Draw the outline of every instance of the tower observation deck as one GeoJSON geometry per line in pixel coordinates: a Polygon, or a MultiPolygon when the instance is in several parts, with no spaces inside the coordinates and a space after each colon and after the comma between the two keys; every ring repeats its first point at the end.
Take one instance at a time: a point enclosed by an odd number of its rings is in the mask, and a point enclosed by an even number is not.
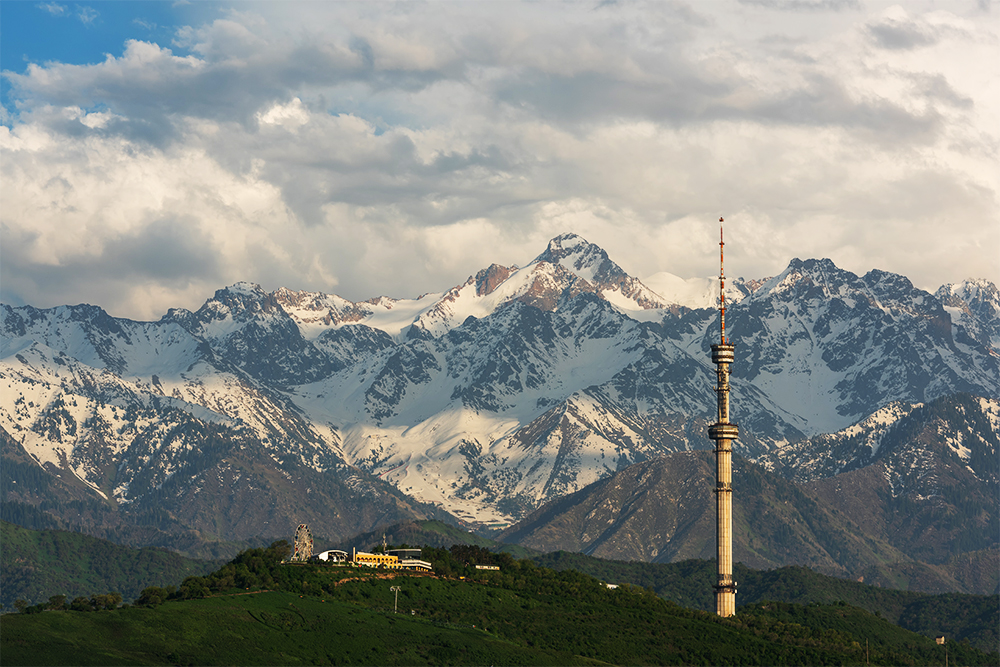
{"type": "Polygon", "coordinates": [[[717,509],[717,582],[714,587],[715,591],[717,614],[722,617],[734,616],[735,612],[736,583],[733,579],[732,544],[732,441],[738,438],[738,426],[730,422],[729,381],[729,366],[734,360],[734,346],[727,341],[725,326],[724,261],[723,251],[724,247],[722,228],[723,218],[720,219],[720,342],[711,346],[712,362],[717,366],[717,422],[708,427],[708,437],[715,442],[715,449],[717,469],[717,481],[715,490],[717,509]]]}

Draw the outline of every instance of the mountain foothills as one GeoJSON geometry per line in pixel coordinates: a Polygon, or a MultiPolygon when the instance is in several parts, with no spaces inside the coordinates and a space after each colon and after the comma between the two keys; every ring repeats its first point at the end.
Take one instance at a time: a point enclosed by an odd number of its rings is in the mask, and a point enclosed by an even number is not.
{"type": "Polygon", "coordinates": [[[997,596],[931,595],[891,591],[825,577],[799,567],[763,573],[737,569],[755,591],[770,597],[744,603],[738,616],[727,618],[676,603],[698,606],[707,601],[714,568],[710,561],[689,561],[668,565],[610,562],[565,552],[527,561],[464,543],[447,548],[423,547],[420,558],[432,564],[433,572],[391,571],[331,564],[281,562],[292,551],[287,541],[276,541],[267,548],[247,549],[212,574],[186,577],[178,586],[147,586],[133,603],[116,608],[117,593],[67,599],[59,594],[35,606],[19,600],[20,614],[5,616],[0,627],[4,663],[23,665],[80,664],[361,664],[638,664],[787,665],[859,664],[884,665],[997,665],[997,596]],[[950,641],[943,647],[932,638],[944,632],[950,641]],[[613,574],[618,584],[606,584],[605,573],[613,574]],[[638,579],[649,586],[629,585],[638,579]]]}
{"type": "MultiPolygon", "coordinates": [[[[377,298],[356,303],[334,295],[237,284],[220,290],[195,312],[173,308],[156,323],[114,318],[97,306],[1,307],[0,434],[4,518],[32,528],[68,527],[129,544],[170,546],[191,555],[213,558],[288,535],[300,521],[333,541],[396,522],[441,519],[476,528],[502,527],[530,516],[507,536],[544,547],[577,548],[616,557],[669,560],[702,554],[705,544],[681,538],[703,533],[712,500],[706,457],[680,453],[711,448],[704,427],[716,418],[709,345],[718,338],[719,314],[705,303],[705,285],[658,275],[655,291],[623,270],[600,248],[570,233],[554,239],[525,267],[492,265],[451,289],[413,299],[377,298]],[[600,521],[581,515],[556,530],[543,527],[555,503],[572,503],[617,485],[622,487],[587,510],[611,505],[600,521]],[[652,514],[650,492],[674,508],[643,529],[637,517],[652,514]],[[665,488],[642,481],[659,475],[665,488]]],[[[744,475],[744,536],[747,560],[763,567],[800,561],[838,573],[895,562],[931,563],[955,591],[995,586],[987,576],[974,587],[955,581],[947,564],[966,553],[993,554],[997,544],[997,446],[1000,429],[1000,294],[992,283],[970,280],[925,293],[900,276],[875,270],[859,277],[825,260],[793,260],[780,275],[764,280],[732,280],[727,287],[727,328],[737,348],[732,399],[744,475]]]]}

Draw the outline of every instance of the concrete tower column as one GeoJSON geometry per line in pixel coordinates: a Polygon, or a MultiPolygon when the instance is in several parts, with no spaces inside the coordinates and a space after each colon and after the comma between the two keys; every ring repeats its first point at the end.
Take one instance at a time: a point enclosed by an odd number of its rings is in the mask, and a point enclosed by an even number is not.
{"type": "Polygon", "coordinates": [[[725,339],[725,309],[722,230],[720,217],[720,343],[711,346],[713,362],[717,370],[717,422],[709,427],[707,436],[715,442],[717,473],[716,493],[717,515],[717,580],[715,587],[717,614],[723,617],[735,615],[736,583],[733,578],[732,533],[732,441],[738,438],[738,426],[730,422],[729,385],[729,366],[735,359],[734,346],[725,339]]]}

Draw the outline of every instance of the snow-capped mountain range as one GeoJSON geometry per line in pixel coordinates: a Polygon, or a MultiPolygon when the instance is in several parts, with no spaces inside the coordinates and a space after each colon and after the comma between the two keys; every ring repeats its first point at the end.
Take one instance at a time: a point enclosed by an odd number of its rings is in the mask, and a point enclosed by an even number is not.
{"type": "MultiPolygon", "coordinates": [[[[156,323],[113,318],[96,306],[2,307],[0,367],[0,428],[36,461],[61,474],[69,473],[120,507],[169,504],[162,491],[205,472],[191,425],[212,425],[213,433],[241,434],[241,441],[280,468],[336,477],[346,489],[377,489],[387,481],[399,491],[393,507],[435,505],[473,524],[503,524],[518,519],[543,502],[583,487],[637,461],[676,451],[711,448],[704,431],[716,408],[708,346],[718,338],[718,314],[712,307],[711,283],[654,276],[649,285],[628,275],[598,247],[568,233],[552,240],[540,255],[524,267],[492,265],[454,288],[407,301],[381,297],[357,303],[329,294],[281,289],[269,293],[247,282],[220,289],[196,312],[173,308],[156,323]]],[[[727,330],[737,349],[732,400],[742,437],[737,448],[750,459],[773,457],[806,437],[845,429],[895,401],[917,404],[960,391],[987,398],[1000,398],[1000,297],[994,284],[979,280],[944,286],[935,295],[915,288],[905,277],[874,270],[859,278],[825,260],[796,260],[770,280],[727,280],[727,330]]],[[[195,487],[187,484],[182,495],[193,503],[195,487]]]]}

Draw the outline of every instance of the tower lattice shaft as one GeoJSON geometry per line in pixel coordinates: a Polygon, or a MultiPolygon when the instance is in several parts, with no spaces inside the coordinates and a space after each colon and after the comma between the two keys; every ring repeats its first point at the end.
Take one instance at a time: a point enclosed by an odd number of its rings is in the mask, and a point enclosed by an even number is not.
{"type": "Polygon", "coordinates": [[[717,513],[717,580],[715,587],[717,614],[726,618],[735,614],[736,583],[733,579],[732,544],[732,443],[738,436],[738,426],[729,421],[730,413],[729,392],[729,366],[734,360],[734,346],[727,342],[725,328],[724,263],[722,229],[720,217],[720,343],[711,346],[713,362],[717,369],[717,422],[709,427],[708,435],[715,443],[717,471],[716,495],[717,513]]]}

